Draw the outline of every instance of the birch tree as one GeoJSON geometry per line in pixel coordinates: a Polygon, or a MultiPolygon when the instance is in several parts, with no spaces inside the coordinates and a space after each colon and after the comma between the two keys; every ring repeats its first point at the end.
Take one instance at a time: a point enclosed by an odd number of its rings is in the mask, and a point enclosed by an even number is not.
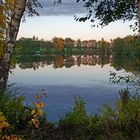
{"type": "MultiPolygon", "coordinates": [[[[38,15],[40,15],[36,12],[35,7],[42,7],[38,0],[0,0],[0,90],[4,90],[5,89],[8,77],[8,74],[10,66],[11,60],[15,46],[16,46],[16,41],[20,26],[20,24],[25,12],[27,12],[29,16],[38,15]]],[[[54,0],[55,3],[61,3],[61,0],[54,0]]]]}
{"type": "Polygon", "coordinates": [[[16,41],[21,21],[25,11],[27,11],[29,14],[31,16],[35,14],[38,15],[38,13],[32,8],[35,7],[41,7],[37,0],[0,0],[0,45],[0,67],[0,90],[4,90],[6,86],[8,75],[9,70],[11,61],[11,58],[13,54],[14,49],[16,45],[16,41]]]}

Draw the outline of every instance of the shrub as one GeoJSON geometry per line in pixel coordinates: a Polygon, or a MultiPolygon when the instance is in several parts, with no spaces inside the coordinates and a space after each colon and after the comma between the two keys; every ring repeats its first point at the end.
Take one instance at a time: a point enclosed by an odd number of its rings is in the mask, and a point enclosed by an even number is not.
{"type": "Polygon", "coordinates": [[[113,108],[107,104],[100,108],[97,114],[95,114],[88,116],[85,108],[85,104],[84,100],[80,97],[75,97],[75,104],[72,111],[68,113],[66,113],[64,117],[60,119],[58,125],[54,125],[47,121],[46,116],[43,112],[44,104],[41,100],[42,96],[37,95],[37,99],[34,103],[34,107],[31,107],[24,105],[24,97],[17,97],[13,96],[9,93],[0,94],[0,139],[4,140],[8,140],[10,137],[10,140],[15,139],[19,140],[23,139],[36,140],[46,139],[51,140],[76,140],[74,139],[81,140],[106,140],[110,139],[114,140],[121,139],[119,140],[135,139],[139,139],[140,137],[140,96],[130,96],[128,91],[129,90],[125,89],[120,91],[120,98],[116,103],[114,108],[113,108]]]}
{"type": "Polygon", "coordinates": [[[85,103],[83,99],[80,97],[76,97],[75,100],[75,104],[72,112],[66,113],[64,117],[65,118],[60,119],[59,124],[60,125],[70,124],[73,125],[80,125],[84,124],[87,120],[88,119],[85,107],[85,103]]]}

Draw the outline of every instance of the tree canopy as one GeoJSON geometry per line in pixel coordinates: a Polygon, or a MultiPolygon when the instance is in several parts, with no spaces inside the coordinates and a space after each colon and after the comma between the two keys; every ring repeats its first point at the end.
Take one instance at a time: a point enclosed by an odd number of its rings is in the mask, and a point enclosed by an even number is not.
{"type": "MultiPolygon", "coordinates": [[[[88,11],[88,13],[83,17],[77,17],[76,15],[75,19],[79,21],[83,21],[89,20],[94,23],[95,23],[95,19],[99,22],[95,25],[97,26],[101,25],[102,26],[108,25],[110,23],[119,20],[127,21],[134,20],[138,21],[139,14],[138,13],[138,8],[139,0],[77,0],[77,2],[82,1],[84,2],[84,6],[88,11]]],[[[138,25],[138,22],[136,22],[136,25],[138,25]]]]}
{"type": "MultiPolygon", "coordinates": [[[[11,19],[15,10],[16,6],[16,3],[19,1],[15,0],[0,0],[0,38],[1,38],[4,32],[7,27],[7,23],[8,25],[11,21],[11,19]]],[[[26,2],[26,7],[25,12],[28,12],[28,15],[31,16],[35,15],[39,15],[34,8],[37,7],[42,7],[40,3],[39,4],[38,0],[25,0],[26,2]]]]}

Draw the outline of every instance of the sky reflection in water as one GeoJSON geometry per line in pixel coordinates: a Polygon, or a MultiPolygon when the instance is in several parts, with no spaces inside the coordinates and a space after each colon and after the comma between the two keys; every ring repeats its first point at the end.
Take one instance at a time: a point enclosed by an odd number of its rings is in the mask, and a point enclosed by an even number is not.
{"type": "Polygon", "coordinates": [[[114,85],[109,81],[109,77],[110,71],[115,71],[116,73],[116,70],[108,64],[103,67],[99,65],[92,66],[82,65],[80,67],[76,66],[76,65],[70,68],[66,68],[64,67],[60,69],[54,69],[51,64],[50,66],[46,65],[43,67],[39,67],[36,71],[32,68],[22,69],[17,65],[16,64],[16,68],[12,70],[12,72],[9,77],[9,82],[11,83],[15,83],[17,84],[13,87],[26,97],[26,103],[31,105],[34,100],[35,100],[36,94],[40,93],[41,92],[43,88],[44,90],[48,95],[48,99],[43,99],[46,104],[46,108],[48,116],[48,120],[55,121],[59,119],[59,117],[62,117],[64,113],[71,110],[73,106],[74,102],[74,98],[77,96],[80,96],[84,98],[86,103],[86,107],[89,114],[97,111],[97,109],[105,103],[109,103],[109,104],[113,105],[114,101],[118,98],[118,90],[124,86],[120,84],[118,85],[114,85]]]}

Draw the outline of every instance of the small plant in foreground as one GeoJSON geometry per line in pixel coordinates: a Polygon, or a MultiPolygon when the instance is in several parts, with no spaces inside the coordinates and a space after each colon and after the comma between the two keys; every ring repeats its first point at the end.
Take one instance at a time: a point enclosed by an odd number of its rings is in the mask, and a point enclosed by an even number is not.
{"type": "Polygon", "coordinates": [[[39,128],[40,123],[39,118],[43,116],[43,109],[45,106],[45,104],[43,102],[39,101],[42,97],[41,95],[37,95],[36,99],[37,97],[37,101],[35,102],[34,103],[35,107],[36,108],[31,110],[31,115],[32,117],[30,122],[29,123],[32,127],[32,124],[35,128],[39,128]]]}

